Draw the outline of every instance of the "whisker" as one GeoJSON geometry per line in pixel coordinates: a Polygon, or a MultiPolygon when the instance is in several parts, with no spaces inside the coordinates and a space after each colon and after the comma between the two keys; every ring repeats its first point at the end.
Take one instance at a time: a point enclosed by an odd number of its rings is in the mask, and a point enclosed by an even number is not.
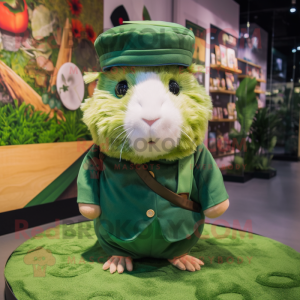
{"type": "Polygon", "coordinates": [[[121,125],[112,130],[112,132],[119,128],[123,126],[124,124],[121,125]]]}
{"type": "Polygon", "coordinates": [[[109,148],[109,150],[119,136],[126,132],[126,130],[123,131],[116,137],[112,143],[109,148]]]}
{"type": "Polygon", "coordinates": [[[126,141],[134,131],[134,128],[127,136],[124,142],[120,151],[120,158],[119,162],[121,162],[121,159],[122,151],[126,141]]]}
{"type": "Polygon", "coordinates": [[[180,131],[186,135],[193,143],[197,148],[197,145],[195,143],[187,133],[180,129],[180,131]]]}

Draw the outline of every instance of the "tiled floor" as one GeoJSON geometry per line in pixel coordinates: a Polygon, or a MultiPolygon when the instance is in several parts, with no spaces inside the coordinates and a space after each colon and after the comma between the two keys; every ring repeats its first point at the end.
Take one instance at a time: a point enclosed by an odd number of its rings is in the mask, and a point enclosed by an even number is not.
{"type": "MultiPolygon", "coordinates": [[[[272,166],[277,169],[277,176],[269,180],[257,179],[253,179],[243,184],[239,183],[226,182],[225,184],[229,195],[230,203],[229,209],[218,219],[208,220],[212,222],[219,220],[221,224],[233,227],[238,223],[243,230],[245,225],[251,225],[253,232],[279,241],[291,247],[300,252],[300,163],[290,162],[274,161],[272,166]]],[[[245,231],[250,229],[246,226],[245,231]]]]}
{"type": "MultiPolygon", "coordinates": [[[[300,252],[300,163],[290,162],[281,162],[277,161],[272,164],[277,170],[277,176],[270,180],[254,179],[244,184],[227,182],[225,183],[230,199],[230,206],[227,212],[218,219],[207,221],[214,222],[217,220],[220,224],[235,227],[238,225],[242,229],[249,230],[251,227],[253,232],[263,235],[281,242],[291,247],[300,252]]],[[[4,281],[3,272],[6,261],[12,251],[25,241],[24,235],[21,234],[19,238],[14,234],[10,234],[0,237],[0,243],[1,247],[0,256],[0,270],[1,274],[0,281],[0,300],[4,299],[4,281]]],[[[79,216],[69,219],[75,222],[84,219],[79,216]]],[[[41,226],[45,229],[54,226],[54,223],[41,226]]],[[[30,229],[26,231],[28,233],[33,229],[30,229]]],[[[63,223],[67,223],[66,219],[63,223]]]]}

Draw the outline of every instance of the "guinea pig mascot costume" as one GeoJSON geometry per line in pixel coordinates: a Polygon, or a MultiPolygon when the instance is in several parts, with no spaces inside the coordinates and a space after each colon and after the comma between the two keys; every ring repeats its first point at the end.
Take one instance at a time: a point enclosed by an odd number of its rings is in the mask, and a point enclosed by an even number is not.
{"type": "Polygon", "coordinates": [[[148,257],[166,259],[180,270],[197,271],[205,263],[189,254],[190,249],[197,243],[203,230],[205,217],[215,218],[223,214],[229,206],[228,194],[225,189],[221,173],[212,156],[203,143],[212,110],[211,100],[193,74],[197,68],[192,62],[195,40],[193,32],[180,25],[173,23],[153,21],[135,21],[107,30],[96,39],[95,46],[101,65],[101,73],[89,73],[85,75],[86,83],[98,80],[93,96],[82,103],[83,120],[91,132],[94,144],[85,157],[78,175],[78,197],[79,209],[82,215],[94,221],[94,227],[100,245],[110,257],[103,265],[103,269],[120,273],[133,270],[133,259],[148,257]]]}

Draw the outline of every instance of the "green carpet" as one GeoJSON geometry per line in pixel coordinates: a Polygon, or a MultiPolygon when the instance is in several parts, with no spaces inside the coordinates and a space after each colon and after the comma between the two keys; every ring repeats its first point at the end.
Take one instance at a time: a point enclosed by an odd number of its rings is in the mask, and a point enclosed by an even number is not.
{"type": "Polygon", "coordinates": [[[66,299],[78,300],[123,299],[211,299],[230,300],[271,299],[289,299],[293,300],[300,299],[300,254],[291,248],[271,239],[226,228],[213,226],[206,224],[201,238],[190,254],[204,260],[205,264],[200,271],[195,272],[181,271],[170,265],[168,261],[148,258],[134,261],[134,270],[130,272],[111,274],[107,271],[102,271],[102,265],[106,260],[107,256],[100,247],[95,236],[92,222],[86,222],[73,225],[62,225],[51,231],[50,229],[28,240],[15,250],[8,262],[5,269],[5,276],[15,295],[19,300],[66,299]]]}

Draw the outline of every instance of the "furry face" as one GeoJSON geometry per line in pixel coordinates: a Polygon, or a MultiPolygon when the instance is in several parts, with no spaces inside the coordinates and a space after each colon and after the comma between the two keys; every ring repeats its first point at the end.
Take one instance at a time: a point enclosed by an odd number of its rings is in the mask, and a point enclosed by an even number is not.
{"type": "MultiPolygon", "coordinates": [[[[163,67],[124,67],[114,68],[98,75],[99,82],[92,97],[86,100],[81,107],[84,112],[83,120],[89,128],[92,134],[94,142],[99,145],[104,153],[112,157],[119,157],[139,164],[158,159],[174,160],[185,157],[193,153],[198,145],[202,143],[204,138],[211,112],[212,106],[210,98],[196,80],[193,74],[193,66],[185,69],[174,66],[165,66],[163,67]],[[116,91],[116,85],[121,82],[127,83],[128,89],[118,97],[116,91]],[[173,86],[170,82],[179,84],[179,90],[174,91],[173,86]]],[[[88,75],[86,79],[89,81],[88,75]]]]}

